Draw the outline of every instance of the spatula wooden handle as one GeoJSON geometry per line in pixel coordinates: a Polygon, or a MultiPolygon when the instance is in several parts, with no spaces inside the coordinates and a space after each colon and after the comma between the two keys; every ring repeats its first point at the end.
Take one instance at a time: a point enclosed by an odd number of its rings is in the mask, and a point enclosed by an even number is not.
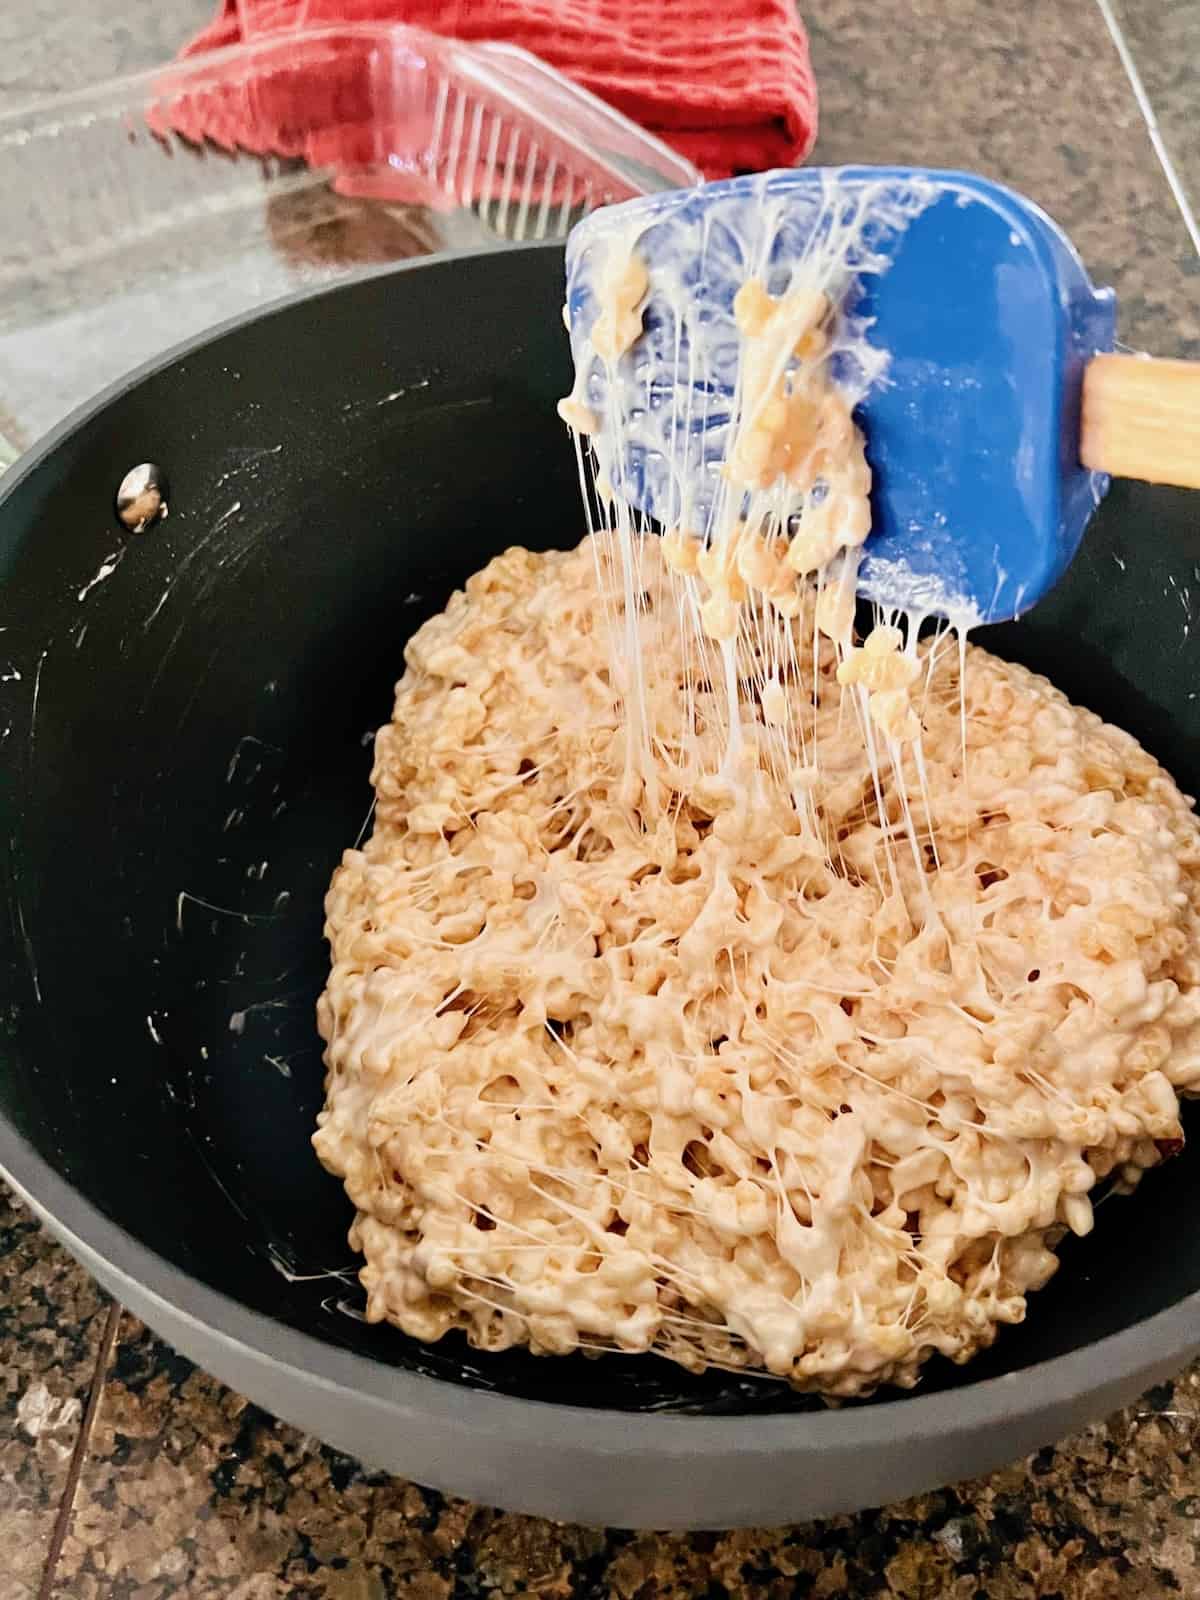
{"type": "Polygon", "coordinates": [[[1200,362],[1151,358],[1137,355],[1103,354],[1092,359],[1084,372],[1080,456],[1085,467],[1119,477],[1200,489],[1200,362]]]}

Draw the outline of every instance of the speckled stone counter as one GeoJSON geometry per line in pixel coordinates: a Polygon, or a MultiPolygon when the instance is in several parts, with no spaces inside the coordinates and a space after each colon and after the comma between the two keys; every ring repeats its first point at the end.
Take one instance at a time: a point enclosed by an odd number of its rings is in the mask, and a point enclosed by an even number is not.
{"type": "Polygon", "coordinates": [[[360,1468],[356,1463],[287,1427],[201,1373],[123,1313],[118,1324],[88,1279],[20,1210],[0,1201],[0,1600],[28,1600],[37,1593],[48,1549],[57,1550],[53,1586],[43,1592],[66,1600],[282,1600],[286,1595],[346,1600],[451,1600],[471,1596],[541,1596],[548,1600],[726,1600],[788,1600],[794,1596],[908,1600],[1152,1600],[1200,1594],[1200,1473],[1191,1450],[1200,1428],[1200,1370],[1152,1391],[1131,1409],[1007,1470],[874,1513],[781,1530],[667,1536],[583,1529],[475,1507],[360,1468]],[[103,1395],[86,1415],[100,1368],[103,1395]],[[58,1514],[69,1489],[74,1514],[58,1514]]]}
{"type": "MultiPolygon", "coordinates": [[[[878,1512],[799,1528],[688,1536],[606,1533],[497,1514],[376,1475],[279,1423],[193,1368],[118,1308],[0,1190],[0,1600],[153,1600],[325,1596],[335,1600],[435,1600],[496,1594],[658,1600],[856,1596],[919,1600],[1135,1600],[1200,1595],[1200,1369],[1149,1393],[1131,1409],[1000,1473],[878,1512]]],[[[1101,8],[1092,0],[1014,6],[1011,0],[813,0],[806,6],[822,93],[821,160],[914,162],[975,168],[1018,185],[1044,204],[1071,231],[1095,277],[1119,289],[1125,342],[1162,353],[1200,355],[1200,262],[1101,8]]],[[[0,108],[159,60],[209,11],[204,0],[36,0],[0,13],[0,108]]],[[[1200,27],[1192,0],[1122,0],[1107,9],[1124,34],[1145,96],[1157,112],[1178,198],[1200,195],[1200,146],[1195,139],[1200,27]]]]}

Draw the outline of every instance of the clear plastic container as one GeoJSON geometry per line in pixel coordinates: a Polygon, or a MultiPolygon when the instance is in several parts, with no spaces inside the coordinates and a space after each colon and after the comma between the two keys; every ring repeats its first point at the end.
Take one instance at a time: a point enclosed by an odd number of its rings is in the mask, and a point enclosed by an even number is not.
{"type": "Polygon", "coordinates": [[[141,361],[210,325],[302,286],[335,281],[359,268],[451,249],[562,237],[580,216],[608,201],[700,181],[695,169],[668,147],[524,51],[498,44],[466,45],[403,26],[356,26],[278,35],[24,109],[0,122],[0,441],[21,450],[78,403],[141,361]]]}

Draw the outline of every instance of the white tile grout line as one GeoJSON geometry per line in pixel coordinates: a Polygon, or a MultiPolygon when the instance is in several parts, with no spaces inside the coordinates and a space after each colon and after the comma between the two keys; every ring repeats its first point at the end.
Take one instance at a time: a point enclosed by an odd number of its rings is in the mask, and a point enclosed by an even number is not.
{"type": "Polygon", "coordinates": [[[1114,9],[1112,0],[1096,0],[1097,4],[1127,76],[1147,128],[1149,136],[1163,172],[1181,213],[1184,223],[1196,252],[1200,256],[1200,224],[1174,162],[1166,146],[1153,107],[1114,9]]]}

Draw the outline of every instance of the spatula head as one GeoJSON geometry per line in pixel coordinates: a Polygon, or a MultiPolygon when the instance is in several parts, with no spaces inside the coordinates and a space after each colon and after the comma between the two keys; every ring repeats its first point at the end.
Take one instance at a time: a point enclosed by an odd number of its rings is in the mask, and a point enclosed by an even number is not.
{"type": "Polygon", "coordinates": [[[760,275],[773,295],[785,292],[796,264],[844,230],[845,263],[855,278],[832,375],[855,397],[874,475],[872,530],[861,571],[860,593],[885,604],[988,622],[1012,618],[1028,608],[1065,572],[1108,481],[1078,462],[1081,379],[1089,357],[1112,346],[1116,305],[1111,291],[1096,291],[1063,232],[1031,201],[975,175],[912,169],[813,169],[774,172],[637,200],[599,211],[576,228],[567,245],[568,321],[576,364],[587,363],[581,391],[600,418],[633,418],[613,448],[610,476],[623,499],[667,526],[683,518],[703,529],[724,455],[740,352],[732,299],[747,276],[760,275]],[[614,245],[635,249],[649,271],[642,335],[611,370],[592,356],[587,338],[598,313],[598,286],[614,245]]]}

